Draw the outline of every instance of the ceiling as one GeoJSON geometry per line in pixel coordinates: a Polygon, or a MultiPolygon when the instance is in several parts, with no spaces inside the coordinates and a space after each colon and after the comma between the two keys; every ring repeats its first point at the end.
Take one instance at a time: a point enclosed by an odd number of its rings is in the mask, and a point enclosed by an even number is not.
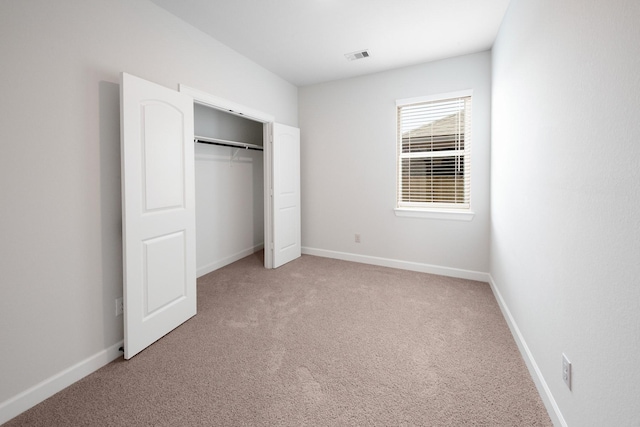
{"type": "Polygon", "coordinates": [[[293,84],[302,86],[361,75],[487,50],[491,48],[510,0],[151,0],[156,4],[293,84]],[[370,52],[370,57],[352,61],[347,60],[343,54],[366,49],[370,52]]]}

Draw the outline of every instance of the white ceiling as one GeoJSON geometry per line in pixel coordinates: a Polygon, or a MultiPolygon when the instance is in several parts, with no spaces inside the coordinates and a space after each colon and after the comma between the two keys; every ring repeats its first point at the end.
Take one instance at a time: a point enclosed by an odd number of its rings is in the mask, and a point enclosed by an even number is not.
{"type": "Polygon", "coordinates": [[[490,49],[510,0],[151,0],[156,4],[293,84],[301,86],[376,72],[490,49]],[[343,54],[368,48],[371,57],[349,62],[343,54]]]}

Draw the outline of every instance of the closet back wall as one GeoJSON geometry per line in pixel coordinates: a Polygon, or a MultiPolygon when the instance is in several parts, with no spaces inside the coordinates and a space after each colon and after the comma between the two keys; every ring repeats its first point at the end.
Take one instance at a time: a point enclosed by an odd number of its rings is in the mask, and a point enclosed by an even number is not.
{"type": "MultiPolygon", "coordinates": [[[[262,248],[264,240],[263,151],[250,150],[197,143],[195,149],[197,262],[197,273],[198,277],[237,260],[262,248]]],[[[194,110],[194,129],[195,135],[249,143],[262,146],[263,124],[214,109],[196,104],[194,110]]]]}

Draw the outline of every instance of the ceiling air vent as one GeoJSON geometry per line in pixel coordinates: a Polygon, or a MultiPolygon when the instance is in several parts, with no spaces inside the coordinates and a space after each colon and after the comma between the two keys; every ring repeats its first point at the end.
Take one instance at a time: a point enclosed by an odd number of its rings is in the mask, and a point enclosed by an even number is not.
{"type": "Polygon", "coordinates": [[[344,56],[350,61],[366,58],[370,57],[370,53],[366,50],[360,50],[362,51],[358,51],[350,53],[345,54],[344,56]]]}

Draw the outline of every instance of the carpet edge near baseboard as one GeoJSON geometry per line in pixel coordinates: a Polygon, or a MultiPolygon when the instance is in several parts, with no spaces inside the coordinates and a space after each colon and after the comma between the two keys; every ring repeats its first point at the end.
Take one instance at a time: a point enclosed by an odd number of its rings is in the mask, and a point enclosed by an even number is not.
{"type": "Polygon", "coordinates": [[[7,422],[27,410],[33,407],[67,387],[101,368],[116,359],[122,356],[120,349],[123,345],[123,341],[119,341],[118,343],[114,344],[44,380],[22,392],[8,399],[0,404],[0,424],[7,422]]]}
{"type": "Polygon", "coordinates": [[[306,247],[302,247],[303,254],[335,259],[400,269],[457,278],[479,281],[488,283],[490,278],[489,273],[450,267],[439,266],[430,264],[414,262],[350,253],[306,247]]]}

